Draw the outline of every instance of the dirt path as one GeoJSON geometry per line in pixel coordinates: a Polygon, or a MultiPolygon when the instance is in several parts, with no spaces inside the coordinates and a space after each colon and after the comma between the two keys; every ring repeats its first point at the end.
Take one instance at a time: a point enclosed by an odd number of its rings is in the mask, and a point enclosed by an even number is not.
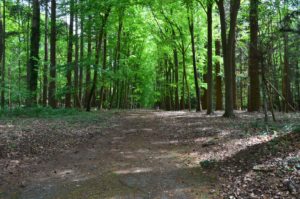
{"type": "MultiPolygon", "coordinates": [[[[214,177],[203,173],[199,168],[188,167],[181,158],[182,153],[190,147],[184,144],[180,147],[176,144],[177,128],[184,130],[179,126],[175,125],[176,120],[160,113],[144,111],[140,112],[121,113],[117,118],[110,128],[104,129],[104,133],[100,136],[95,137],[84,146],[80,146],[73,150],[57,156],[53,160],[31,168],[32,173],[28,176],[24,176],[24,187],[19,189],[15,194],[20,198],[136,198],[205,198],[209,190],[207,187],[213,181],[214,177]]],[[[182,114],[174,114],[174,118],[182,114]]]]}
{"type": "MultiPolygon", "coordinates": [[[[272,136],[263,136],[254,134],[252,129],[248,133],[240,127],[249,123],[253,117],[246,115],[230,120],[221,117],[221,113],[211,116],[197,113],[177,112],[132,111],[116,113],[108,128],[101,128],[101,134],[91,134],[88,140],[75,147],[56,155],[49,160],[36,163],[26,167],[19,175],[13,177],[3,176],[7,183],[0,184],[0,197],[7,198],[42,199],[65,198],[114,198],[127,199],[144,198],[171,199],[218,198],[218,190],[224,181],[219,172],[202,169],[199,162],[212,159],[218,161],[222,161],[234,155],[240,151],[250,146],[267,142],[273,138],[272,136]]],[[[229,165],[231,172],[241,169],[234,165],[229,165]]],[[[92,127],[89,131],[93,131],[92,127]]]]}

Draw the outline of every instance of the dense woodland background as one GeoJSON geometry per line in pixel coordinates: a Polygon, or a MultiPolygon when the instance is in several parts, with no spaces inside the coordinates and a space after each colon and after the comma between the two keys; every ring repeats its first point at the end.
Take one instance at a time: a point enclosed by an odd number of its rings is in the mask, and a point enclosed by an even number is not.
{"type": "Polygon", "coordinates": [[[299,0],[293,0],[138,0],[31,0],[1,0],[0,33],[1,89],[1,105],[2,109],[41,105],[56,108],[62,107],[71,108],[84,108],[89,111],[93,108],[102,109],[118,108],[123,109],[159,107],[166,110],[207,109],[208,115],[215,110],[225,110],[225,116],[233,116],[233,109],[246,109],[250,111],[268,110],[277,111],[293,111],[300,110],[300,80],[299,51],[300,41],[299,0]]]}

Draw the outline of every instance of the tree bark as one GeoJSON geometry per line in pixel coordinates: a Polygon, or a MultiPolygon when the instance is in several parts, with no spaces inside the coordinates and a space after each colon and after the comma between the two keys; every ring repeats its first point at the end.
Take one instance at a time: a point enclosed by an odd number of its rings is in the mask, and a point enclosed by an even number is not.
{"type": "Polygon", "coordinates": [[[31,32],[30,47],[29,68],[28,73],[29,71],[28,78],[28,89],[30,93],[30,95],[28,101],[28,105],[31,106],[36,105],[37,101],[37,90],[38,78],[39,58],[39,54],[40,34],[40,4],[39,0],[33,0],[32,3],[32,8],[33,12],[32,17],[31,32]]]}
{"type": "MultiPolygon", "coordinates": [[[[80,108],[81,106],[79,96],[79,39],[78,30],[79,26],[78,21],[78,11],[76,8],[75,15],[75,48],[75,52],[74,69],[74,104],[76,108],[80,108]]],[[[76,4],[79,2],[76,0],[76,4]]]]}
{"type": "Polygon", "coordinates": [[[56,96],[56,34],[56,0],[51,0],[51,26],[50,45],[50,74],[49,93],[49,104],[52,108],[56,108],[57,107],[56,96]]]}
{"type": "MultiPolygon", "coordinates": [[[[222,84],[222,79],[220,75],[221,70],[220,66],[220,62],[218,60],[216,63],[215,75],[216,82],[215,86],[216,94],[216,110],[223,110],[223,101],[222,84]]],[[[219,40],[217,40],[215,41],[216,55],[219,56],[221,55],[221,44],[219,40]]]]}
{"type": "Polygon", "coordinates": [[[201,91],[199,85],[199,76],[197,68],[196,53],[195,41],[194,34],[194,21],[193,16],[192,16],[188,18],[189,22],[189,28],[191,40],[192,46],[192,60],[193,64],[194,78],[195,85],[196,97],[196,103],[197,101],[196,107],[196,111],[200,112],[201,110],[202,112],[201,99],[201,91]]]}
{"type": "Polygon", "coordinates": [[[45,27],[44,44],[44,60],[43,77],[43,105],[46,106],[47,106],[48,96],[48,0],[45,0],[45,27]]]}
{"type": "Polygon", "coordinates": [[[208,86],[207,91],[207,114],[212,114],[213,112],[213,72],[212,53],[212,2],[208,1],[210,2],[207,2],[207,20],[208,30],[207,34],[208,39],[207,48],[207,67],[208,65],[207,72],[207,82],[208,86]]]}
{"type": "Polygon", "coordinates": [[[233,108],[234,110],[233,101],[233,48],[235,36],[235,32],[237,20],[238,11],[240,6],[240,0],[230,0],[230,26],[229,30],[228,37],[227,36],[226,18],[224,4],[224,0],[218,0],[217,3],[220,15],[221,29],[222,46],[223,50],[224,70],[225,76],[225,110],[224,117],[233,117],[234,113],[233,108]]]}
{"type": "Polygon", "coordinates": [[[80,18],[81,21],[80,22],[81,33],[80,34],[80,60],[79,77],[79,96],[80,102],[82,105],[82,100],[83,84],[83,69],[84,53],[84,18],[83,13],[81,13],[80,18]]]}
{"type": "Polygon", "coordinates": [[[103,38],[103,50],[102,67],[103,71],[102,76],[102,84],[100,94],[100,99],[99,108],[102,109],[104,104],[105,95],[105,91],[106,87],[105,86],[106,80],[105,75],[107,74],[105,74],[107,62],[107,34],[105,30],[103,38]]]}
{"type": "Polygon", "coordinates": [[[288,103],[292,105],[293,104],[292,100],[291,87],[290,70],[289,55],[289,49],[288,40],[289,36],[287,32],[285,32],[284,35],[284,61],[283,76],[282,81],[283,79],[282,86],[282,90],[283,96],[286,100],[287,102],[286,104],[284,101],[283,105],[284,111],[287,112],[291,110],[287,105],[287,104],[288,103]]]}
{"type": "Polygon", "coordinates": [[[260,73],[258,49],[258,6],[259,0],[250,0],[250,13],[249,17],[250,25],[250,34],[249,55],[249,73],[250,83],[248,105],[248,111],[250,112],[259,111],[260,107],[260,78],[259,80],[260,73]]]}
{"type": "Polygon", "coordinates": [[[5,44],[6,40],[6,0],[3,0],[3,4],[2,19],[0,17],[0,55],[1,73],[1,108],[4,109],[5,107],[5,71],[6,53],[6,48],[5,44]]]}
{"type": "Polygon", "coordinates": [[[105,13],[105,14],[102,19],[102,22],[98,36],[98,43],[96,49],[96,57],[94,73],[93,82],[91,90],[88,97],[87,106],[86,110],[87,112],[91,111],[91,104],[92,98],[96,89],[97,82],[98,78],[98,70],[97,68],[99,64],[101,51],[102,42],[104,31],[111,9],[112,8],[108,8],[105,13]]]}
{"type": "Polygon", "coordinates": [[[67,80],[66,90],[65,103],[65,107],[67,108],[71,108],[71,104],[72,82],[72,65],[73,47],[73,36],[74,10],[74,0],[70,0],[70,12],[69,31],[68,47],[67,60],[67,76],[66,74],[67,80]]]}
{"type": "MultiPolygon", "coordinates": [[[[92,50],[92,35],[91,25],[89,25],[88,28],[88,33],[87,37],[88,47],[87,51],[88,63],[86,67],[86,73],[85,82],[86,86],[85,95],[85,106],[87,107],[89,102],[88,100],[90,91],[91,77],[91,68],[92,50]]],[[[89,20],[91,20],[91,18],[89,15],[89,20]]]]}

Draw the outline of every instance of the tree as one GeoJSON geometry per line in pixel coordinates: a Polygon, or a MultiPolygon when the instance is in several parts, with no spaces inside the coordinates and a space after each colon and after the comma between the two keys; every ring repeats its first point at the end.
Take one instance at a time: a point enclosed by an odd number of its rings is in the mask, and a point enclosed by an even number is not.
{"type": "Polygon", "coordinates": [[[49,94],[49,104],[52,108],[56,108],[57,107],[56,96],[56,38],[57,40],[56,33],[56,0],[51,0],[51,26],[50,45],[50,75],[49,94]]]}
{"type": "Polygon", "coordinates": [[[3,9],[2,18],[0,18],[0,55],[1,73],[1,108],[4,109],[5,105],[5,75],[6,49],[6,43],[5,45],[6,39],[6,0],[3,0],[3,9]]]}
{"type": "Polygon", "coordinates": [[[72,64],[73,56],[73,36],[74,18],[74,0],[70,0],[70,12],[69,31],[68,45],[67,62],[67,75],[66,73],[67,81],[66,89],[65,106],[67,108],[71,108],[71,102],[72,84],[72,68],[73,62],[72,64]]]}
{"type": "MultiPolygon", "coordinates": [[[[76,7],[75,16],[75,48],[74,73],[74,105],[76,108],[80,108],[81,106],[79,95],[79,31],[78,33],[79,29],[78,14],[78,6],[76,7]]],[[[78,4],[78,1],[76,0],[76,4],[78,4]]]]}
{"type": "Polygon", "coordinates": [[[207,32],[208,30],[207,35],[208,39],[207,44],[207,81],[208,85],[207,94],[207,114],[212,114],[213,112],[213,76],[212,49],[212,13],[213,3],[209,0],[207,2],[207,27],[208,25],[207,32]]]}
{"type": "Polygon", "coordinates": [[[197,100],[196,109],[198,111],[202,111],[201,98],[201,92],[199,84],[199,75],[197,67],[196,52],[195,40],[194,31],[194,16],[193,5],[193,1],[187,3],[188,11],[188,20],[190,35],[191,39],[192,57],[193,66],[194,76],[195,87],[196,95],[196,102],[197,100]]]}
{"type": "Polygon", "coordinates": [[[98,67],[100,59],[102,42],[103,36],[108,18],[110,14],[111,8],[112,7],[108,7],[105,11],[104,17],[103,15],[102,17],[102,21],[98,35],[98,40],[97,40],[95,64],[93,81],[91,89],[89,93],[86,110],[89,112],[90,110],[91,112],[91,101],[93,96],[96,89],[98,77],[98,67]]]}
{"type": "MultiPolygon", "coordinates": [[[[215,72],[215,76],[216,82],[215,82],[216,100],[216,110],[223,110],[223,98],[222,87],[222,83],[221,70],[220,63],[218,60],[216,63],[215,72]]],[[[215,42],[216,56],[220,56],[221,55],[220,50],[221,52],[221,44],[220,40],[216,40],[215,42]]]]}
{"type": "Polygon", "coordinates": [[[43,77],[43,105],[46,106],[47,106],[48,94],[48,0],[45,0],[45,24],[44,41],[44,60],[43,77]]]}
{"type": "Polygon", "coordinates": [[[240,6],[240,0],[230,0],[230,19],[229,32],[227,36],[227,34],[226,17],[224,5],[224,0],[218,0],[217,5],[219,10],[221,27],[221,35],[223,54],[224,67],[225,79],[225,110],[224,117],[233,117],[234,115],[233,108],[234,110],[233,101],[233,75],[232,75],[234,71],[233,70],[233,48],[235,37],[235,32],[237,20],[238,11],[240,6]]]}
{"type": "Polygon", "coordinates": [[[28,69],[29,74],[27,74],[28,76],[28,87],[30,94],[28,101],[28,105],[32,106],[36,104],[37,102],[37,94],[38,78],[39,58],[39,54],[40,34],[40,1],[38,0],[32,0],[32,13],[33,11],[32,17],[31,30],[30,49],[30,53],[28,69]]]}
{"type": "Polygon", "coordinates": [[[258,5],[259,1],[257,0],[250,0],[250,11],[249,15],[250,27],[250,34],[249,55],[249,73],[250,85],[249,92],[248,107],[248,111],[251,112],[255,111],[259,111],[260,107],[260,72],[258,50],[258,5]]]}

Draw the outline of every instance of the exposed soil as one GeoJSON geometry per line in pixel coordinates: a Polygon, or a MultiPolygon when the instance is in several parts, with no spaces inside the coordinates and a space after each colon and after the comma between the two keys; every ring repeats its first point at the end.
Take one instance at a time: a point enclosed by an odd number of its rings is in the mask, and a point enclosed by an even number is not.
{"type": "Polygon", "coordinates": [[[266,132],[262,122],[262,115],[256,114],[237,113],[237,118],[227,119],[221,117],[221,111],[209,117],[203,113],[146,111],[128,111],[113,113],[98,113],[101,117],[97,116],[90,122],[69,122],[62,119],[53,120],[45,119],[20,119],[14,122],[2,121],[0,125],[0,184],[0,198],[112,198],[173,198],[182,199],[205,198],[297,198],[300,194],[300,153],[300,133],[293,130],[292,125],[300,123],[299,115],[281,116],[277,125],[285,128],[270,127],[266,132]]]}

